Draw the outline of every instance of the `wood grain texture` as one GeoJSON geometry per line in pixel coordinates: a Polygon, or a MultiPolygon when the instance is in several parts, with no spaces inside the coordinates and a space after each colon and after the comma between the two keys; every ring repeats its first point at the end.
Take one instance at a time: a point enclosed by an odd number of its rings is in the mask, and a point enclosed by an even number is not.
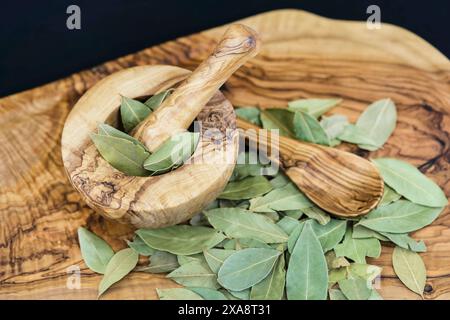
{"type": "MultiPolygon", "coordinates": [[[[450,61],[422,39],[400,28],[384,24],[380,30],[368,30],[364,23],[329,20],[297,10],[282,10],[266,13],[241,21],[258,31],[264,44],[259,55],[235,73],[222,89],[234,105],[257,105],[261,107],[284,107],[289,100],[311,97],[342,97],[345,101],[332,112],[347,114],[352,122],[368,104],[378,99],[391,97],[398,106],[398,127],[383,149],[370,153],[345,144],[340,147],[366,157],[392,156],[412,163],[436,182],[450,195],[450,61]]],[[[124,239],[129,238],[132,230],[119,224],[108,221],[96,214],[82,201],[65,176],[60,153],[60,140],[63,124],[71,108],[83,93],[101,79],[116,71],[136,65],[165,64],[180,66],[192,70],[206,58],[225,28],[221,27],[165,43],[76,74],[62,80],[0,100],[0,157],[2,161],[0,170],[0,299],[63,299],[68,298],[95,299],[100,277],[89,271],[81,260],[76,235],[77,226],[85,226],[102,236],[117,249],[124,246],[124,239]],[[73,265],[80,266],[82,275],[80,290],[67,290],[67,268],[73,265]]],[[[422,255],[427,267],[426,299],[450,299],[450,212],[448,207],[432,225],[414,233],[415,238],[424,239],[429,250],[422,255]]],[[[155,298],[155,287],[175,286],[172,282],[155,275],[134,273],[112,288],[103,298],[155,298]]],[[[370,261],[383,267],[383,277],[379,290],[385,299],[415,299],[419,297],[403,286],[395,276],[391,264],[392,247],[386,245],[380,258],[370,261]]]]}
{"type": "Polygon", "coordinates": [[[237,124],[240,129],[240,135],[245,137],[260,149],[267,150],[273,161],[277,161],[280,167],[293,182],[319,207],[339,217],[346,218],[353,218],[365,215],[379,203],[383,194],[384,183],[377,168],[369,161],[352,153],[334,148],[308,143],[271,133],[241,119],[237,119],[237,124]]]}

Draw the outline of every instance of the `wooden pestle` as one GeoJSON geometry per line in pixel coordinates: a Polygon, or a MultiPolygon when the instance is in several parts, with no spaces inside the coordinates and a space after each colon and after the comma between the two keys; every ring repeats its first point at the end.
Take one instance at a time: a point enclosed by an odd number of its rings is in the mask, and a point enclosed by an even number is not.
{"type": "Polygon", "coordinates": [[[269,154],[274,152],[269,148],[278,148],[280,166],[294,183],[316,204],[323,209],[337,216],[350,218],[366,214],[378,204],[383,194],[384,184],[376,167],[369,161],[354,154],[337,149],[299,141],[279,135],[279,143],[272,145],[270,136],[266,130],[260,130],[260,128],[241,119],[236,120],[241,133],[248,139],[262,147],[267,148],[269,154]]]}
{"type": "Polygon", "coordinates": [[[232,74],[247,61],[258,53],[260,45],[260,41],[256,32],[249,27],[239,24],[234,24],[228,28],[212,54],[196,68],[192,74],[182,83],[175,90],[161,105],[158,109],[147,117],[134,131],[133,135],[144,143],[151,152],[158,148],[161,144],[175,133],[188,128],[205,105],[232,74]]]}

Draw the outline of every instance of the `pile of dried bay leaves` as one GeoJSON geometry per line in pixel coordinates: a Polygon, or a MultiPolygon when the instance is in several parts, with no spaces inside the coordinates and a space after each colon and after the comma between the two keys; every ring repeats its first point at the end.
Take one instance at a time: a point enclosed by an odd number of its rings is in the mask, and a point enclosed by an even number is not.
{"type": "MultiPolygon", "coordinates": [[[[232,178],[223,192],[205,211],[192,218],[187,224],[158,229],[138,229],[133,241],[128,241],[128,247],[115,253],[104,240],[82,227],[78,232],[82,255],[87,266],[93,271],[104,275],[99,287],[99,296],[130,272],[168,273],[167,277],[180,284],[184,288],[157,289],[160,299],[231,299],[310,299],[353,300],[382,299],[375,287],[381,271],[380,267],[367,264],[366,257],[377,258],[381,253],[381,242],[390,242],[395,246],[392,258],[394,270],[405,286],[419,295],[423,294],[426,278],[425,266],[418,252],[426,252],[425,242],[413,240],[409,233],[427,226],[435,220],[448,202],[442,190],[412,165],[395,159],[381,158],[372,160],[380,171],[385,183],[384,195],[377,208],[361,219],[336,219],[316,206],[282,173],[262,177],[260,163],[237,164],[232,178]],[[139,255],[151,257],[148,265],[138,265],[139,255]]],[[[357,144],[359,148],[372,151],[382,147],[395,128],[396,122],[396,107],[390,99],[377,101],[366,109],[355,124],[350,124],[344,115],[322,116],[341,101],[336,99],[308,99],[290,102],[288,109],[259,109],[250,107],[236,109],[238,116],[268,129],[279,128],[281,134],[305,141],[334,146],[344,141],[357,144]]],[[[123,126],[128,130],[140,122],[136,119],[123,126]]],[[[252,154],[242,153],[240,157],[248,159],[252,154]]],[[[130,111],[135,108],[130,101],[130,111]]]]}

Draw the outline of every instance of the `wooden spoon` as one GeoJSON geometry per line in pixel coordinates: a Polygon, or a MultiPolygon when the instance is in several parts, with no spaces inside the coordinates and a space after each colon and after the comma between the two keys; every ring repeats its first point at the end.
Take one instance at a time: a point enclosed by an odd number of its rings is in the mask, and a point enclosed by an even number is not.
{"type": "Polygon", "coordinates": [[[337,216],[348,218],[364,215],[374,208],[379,202],[383,194],[384,184],[376,167],[369,161],[351,153],[328,147],[302,142],[279,135],[279,144],[272,145],[272,136],[268,132],[241,119],[237,119],[237,124],[240,129],[240,133],[253,142],[266,149],[272,155],[276,150],[280,155],[279,159],[272,159],[278,162],[289,178],[316,204],[323,209],[337,216]]]}

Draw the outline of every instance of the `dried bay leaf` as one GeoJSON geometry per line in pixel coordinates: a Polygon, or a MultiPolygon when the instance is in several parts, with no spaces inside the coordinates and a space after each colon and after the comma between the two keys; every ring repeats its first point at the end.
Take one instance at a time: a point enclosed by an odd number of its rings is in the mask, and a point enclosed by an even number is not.
{"type": "Polygon", "coordinates": [[[139,256],[137,252],[130,248],[127,248],[116,252],[109,262],[107,266],[103,277],[99,285],[99,289],[98,296],[100,296],[112,285],[120,280],[133,270],[137,264],[139,256]]]}
{"type": "Polygon", "coordinates": [[[239,180],[251,176],[261,176],[263,172],[264,167],[258,160],[258,154],[255,152],[241,152],[238,156],[235,168],[232,175],[233,181],[239,180]]]}
{"type": "Polygon", "coordinates": [[[126,132],[130,132],[151,113],[151,109],[145,104],[137,100],[122,96],[120,110],[122,122],[124,128],[126,132]]]}
{"type": "Polygon", "coordinates": [[[380,207],[372,211],[357,224],[379,232],[402,233],[406,233],[420,229],[432,223],[439,215],[443,208],[433,208],[420,205],[404,200],[400,200],[388,205],[380,207]]]}
{"type": "Polygon", "coordinates": [[[241,107],[235,109],[235,112],[238,117],[258,126],[262,125],[260,118],[260,112],[259,108],[255,107],[241,107]]]}
{"type": "Polygon", "coordinates": [[[247,289],[239,291],[228,290],[229,293],[234,297],[240,300],[249,300],[250,298],[250,288],[247,288],[247,289]]]}
{"type": "Polygon", "coordinates": [[[285,284],[285,262],[284,255],[280,255],[273,269],[265,279],[260,282],[256,284],[251,288],[250,299],[253,300],[281,300],[283,296],[284,292],[285,284]]]}
{"type": "Polygon", "coordinates": [[[261,111],[260,118],[264,129],[279,129],[279,134],[285,136],[292,138],[296,138],[295,131],[293,122],[294,118],[294,113],[290,111],[283,109],[266,109],[261,111]]]}
{"type": "Polygon", "coordinates": [[[348,277],[349,278],[355,278],[362,279],[366,280],[369,285],[371,284],[373,280],[374,280],[381,275],[382,269],[383,268],[373,265],[365,264],[353,263],[347,267],[348,277]]]}
{"type": "Polygon", "coordinates": [[[398,201],[401,197],[401,195],[396,192],[391,188],[387,185],[385,183],[384,188],[384,190],[382,198],[379,204],[377,205],[380,206],[387,205],[393,202],[398,201]]]}
{"type": "Polygon", "coordinates": [[[349,258],[358,263],[365,264],[366,262],[365,257],[367,256],[375,258],[379,258],[381,251],[381,246],[379,240],[374,238],[364,239],[354,239],[352,236],[352,228],[347,228],[343,243],[336,245],[334,249],[337,257],[343,256],[349,258]]]}
{"type": "Polygon", "coordinates": [[[114,254],[114,252],[110,246],[101,238],[93,233],[82,227],[78,227],[78,235],[81,253],[83,259],[88,268],[97,273],[104,274],[107,266],[114,254]]]}
{"type": "Polygon", "coordinates": [[[354,225],[353,228],[352,237],[356,239],[373,238],[375,238],[382,241],[389,241],[389,239],[378,232],[367,228],[361,225],[354,225]]]}
{"type": "Polygon", "coordinates": [[[293,183],[289,183],[284,186],[278,189],[274,189],[264,196],[256,198],[250,200],[250,206],[249,210],[256,212],[270,212],[277,211],[294,210],[298,210],[308,208],[314,206],[314,205],[293,183]]]}
{"type": "Polygon", "coordinates": [[[336,284],[338,283],[338,281],[342,280],[347,278],[347,269],[345,268],[338,268],[340,269],[335,269],[329,270],[328,277],[328,287],[330,288],[336,284]]]}
{"type": "Polygon", "coordinates": [[[160,251],[156,251],[150,258],[150,263],[148,266],[140,268],[137,271],[152,273],[164,273],[172,271],[178,268],[179,264],[177,260],[177,256],[168,252],[160,251]]]}
{"type": "Polygon", "coordinates": [[[425,266],[422,259],[419,254],[409,250],[404,249],[400,247],[396,246],[393,252],[392,258],[394,270],[399,278],[403,283],[407,287],[414,292],[422,296],[424,290],[426,279],[426,271],[425,266]]]}
{"type": "Polygon", "coordinates": [[[292,252],[299,237],[303,229],[305,221],[300,221],[299,224],[292,232],[289,236],[287,244],[288,248],[288,252],[292,254],[292,252]]]}
{"type": "Polygon", "coordinates": [[[161,289],[157,288],[156,290],[159,298],[161,300],[204,300],[200,295],[192,291],[185,288],[177,288],[161,289]]]}
{"type": "Polygon", "coordinates": [[[345,234],[347,225],[347,221],[345,220],[331,219],[330,222],[325,225],[321,225],[315,221],[311,221],[312,228],[320,242],[324,252],[326,252],[332,249],[339,243],[340,243],[345,234]]]}
{"type": "Polygon", "coordinates": [[[209,267],[206,262],[198,261],[193,261],[182,265],[175,270],[166,276],[178,283],[187,287],[204,287],[209,288],[216,289],[220,287],[217,281],[217,276],[209,267]]]}
{"type": "Polygon", "coordinates": [[[307,113],[312,116],[316,118],[320,117],[321,115],[325,113],[338,104],[342,102],[342,99],[298,99],[300,100],[290,101],[288,105],[289,110],[296,111],[301,111],[307,113]]]}
{"type": "Polygon", "coordinates": [[[288,235],[278,226],[269,219],[265,217],[247,210],[238,208],[221,208],[207,211],[205,213],[209,221],[213,227],[225,233],[228,237],[235,238],[252,238],[267,243],[280,243],[288,241],[288,235]]]}
{"type": "Polygon", "coordinates": [[[103,135],[91,133],[90,136],[98,151],[107,162],[116,169],[130,176],[146,176],[150,174],[143,166],[145,160],[149,157],[150,153],[141,145],[135,143],[129,140],[112,136],[103,135]]]}
{"type": "Polygon", "coordinates": [[[174,90],[175,89],[169,89],[164,91],[163,91],[155,95],[154,95],[144,102],[145,105],[153,111],[155,111],[160,105],[174,90]]]}
{"type": "Polygon", "coordinates": [[[338,281],[339,287],[342,292],[348,300],[368,300],[372,292],[371,288],[367,286],[367,281],[363,279],[353,278],[355,279],[346,279],[338,281]]]}
{"type": "Polygon", "coordinates": [[[276,223],[286,234],[290,235],[294,230],[300,223],[297,219],[292,218],[288,216],[286,216],[276,223]]]}
{"type": "Polygon", "coordinates": [[[198,254],[190,255],[180,255],[176,257],[179,265],[181,265],[189,263],[194,261],[201,262],[206,262],[202,253],[196,253],[198,254]]]}
{"type": "Polygon", "coordinates": [[[237,200],[241,200],[254,198],[265,194],[272,190],[272,186],[269,181],[265,177],[261,176],[257,176],[253,177],[249,177],[242,180],[228,183],[223,192],[219,196],[220,199],[237,200]]]}
{"type": "Polygon", "coordinates": [[[170,170],[180,165],[192,155],[198,143],[200,135],[198,132],[182,132],[175,135],[166,141],[146,159],[143,165],[146,170],[158,173],[162,173],[170,170]]]}
{"type": "Polygon", "coordinates": [[[225,259],[232,255],[232,254],[236,252],[236,250],[219,249],[212,248],[212,249],[205,250],[203,253],[208,265],[213,272],[217,274],[225,259]]]}
{"type": "Polygon", "coordinates": [[[140,141],[129,135],[107,124],[102,124],[101,122],[98,126],[98,133],[99,135],[110,136],[127,140],[142,147],[142,148],[146,149],[146,147],[140,141]]]}
{"type": "Polygon", "coordinates": [[[371,294],[368,299],[369,300],[383,300],[382,296],[379,294],[377,290],[373,289],[372,288],[371,294]]]}
{"type": "Polygon", "coordinates": [[[384,99],[375,102],[368,106],[360,116],[357,121],[356,126],[366,131],[368,137],[375,142],[376,147],[370,144],[368,145],[359,145],[360,148],[372,151],[376,150],[384,144],[395,129],[397,118],[396,106],[391,99],[384,99]]]}
{"type": "Polygon", "coordinates": [[[275,249],[261,248],[249,248],[238,251],[227,258],[219,269],[218,276],[218,281],[224,288],[235,291],[240,291],[249,288],[263,280],[271,271],[281,252],[275,249]]]}
{"type": "Polygon", "coordinates": [[[375,141],[369,137],[367,132],[363,129],[356,126],[357,125],[350,124],[345,127],[343,132],[337,137],[339,140],[355,144],[358,144],[359,147],[366,146],[370,149],[374,149],[378,148],[375,141]]]}
{"type": "Polygon", "coordinates": [[[330,270],[334,269],[338,269],[344,267],[350,266],[350,264],[345,257],[336,257],[336,255],[334,251],[332,250],[333,251],[328,251],[325,255],[326,260],[328,269],[330,270]]]}
{"type": "Polygon", "coordinates": [[[155,253],[156,251],[152,248],[147,245],[139,236],[135,236],[132,242],[127,240],[127,242],[128,246],[134,250],[139,254],[145,256],[149,256],[155,253]]]}
{"type": "Polygon", "coordinates": [[[270,180],[270,182],[274,189],[282,188],[283,187],[287,185],[291,181],[287,176],[282,173],[278,173],[274,178],[270,180]]]}
{"type": "Polygon", "coordinates": [[[343,115],[336,114],[329,117],[327,117],[323,116],[320,122],[320,124],[325,131],[330,141],[336,140],[338,136],[344,132],[345,128],[349,123],[347,117],[343,115]]]}
{"type": "Polygon", "coordinates": [[[381,232],[381,234],[387,238],[396,245],[405,249],[408,249],[415,252],[426,252],[426,246],[424,242],[422,241],[417,241],[417,242],[406,234],[399,234],[393,233],[381,232]]]}
{"type": "Polygon", "coordinates": [[[325,257],[323,253],[322,247],[313,230],[310,222],[306,222],[296,243],[289,261],[286,277],[286,286],[287,298],[290,300],[325,300],[327,297],[328,283],[328,271],[325,257]]]}
{"type": "Polygon", "coordinates": [[[303,213],[310,218],[316,220],[319,224],[324,225],[328,224],[330,222],[331,218],[329,214],[321,209],[315,205],[311,206],[313,207],[303,208],[302,211],[303,213]]]}
{"type": "Polygon", "coordinates": [[[293,122],[294,124],[294,130],[296,138],[304,141],[324,145],[330,145],[330,141],[327,134],[316,118],[306,113],[300,111],[296,111],[293,122]]]}
{"type": "Polygon", "coordinates": [[[199,287],[189,287],[188,289],[199,295],[205,300],[228,300],[225,295],[221,292],[220,291],[209,288],[199,287]]]}
{"type": "Polygon", "coordinates": [[[329,289],[329,296],[330,300],[348,300],[342,292],[341,290],[337,289],[329,289]]]}
{"type": "Polygon", "coordinates": [[[222,234],[211,228],[199,226],[179,225],[157,229],[139,229],[136,232],[148,246],[158,250],[165,251],[178,255],[190,255],[201,252],[206,249],[213,247],[225,239],[226,238],[222,234]]]}
{"type": "Polygon", "coordinates": [[[255,239],[247,238],[238,238],[236,240],[239,247],[239,249],[252,248],[271,248],[271,246],[261,241],[255,239]]]}
{"type": "Polygon", "coordinates": [[[426,206],[435,207],[443,207],[448,204],[448,200],[445,194],[437,184],[423,174],[415,167],[406,162],[390,158],[380,158],[372,160],[372,161],[380,171],[382,177],[385,182],[398,193],[412,202],[426,206]]]}

